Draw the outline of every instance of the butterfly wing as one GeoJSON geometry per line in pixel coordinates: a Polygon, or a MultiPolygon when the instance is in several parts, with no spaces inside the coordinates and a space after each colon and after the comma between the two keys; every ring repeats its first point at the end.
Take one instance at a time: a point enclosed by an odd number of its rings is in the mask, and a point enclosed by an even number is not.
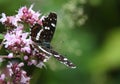
{"type": "Polygon", "coordinates": [[[65,57],[57,52],[51,49],[49,49],[43,46],[37,46],[39,50],[40,49],[41,50],[49,56],[52,56],[60,62],[71,68],[76,68],[76,66],[65,57]]]}
{"type": "Polygon", "coordinates": [[[52,39],[54,34],[57,21],[57,15],[54,13],[50,13],[49,15],[42,20],[42,25],[36,24],[31,28],[31,34],[32,40],[38,44],[39,44],[41,45],[36,45],[35,43],[35,46],[36,48],[40,50],[38,51],[41,51],[45,53],[49,56],[52,56],[53,54],[53,57],[62,63],[71,68],[75,68],[75,65],[62,55],[55,51],[50,48],[50,43],[52,39]]]}
{"type": "Polygon", "coordinates": [[[57,15],[54,13],[50,13],[49,15],[42,20],[43,27],[43,31],[41,32],[40,39],[42,42],[49,42],[50,43],[53,37],[56,26],[57,20],[57,15]]]}
{"type": "Polygon", "coordinates": [[[41,43],[41,40],[39,40],[40,34],[41,31],[42,33],[42,29],[43,30],[41,25],[37,24],[35,24],[31,29],[30,33],[31,31],[31,37],[32,41],[36,42],[37,43],[41,43]]]}
{"type": "Polygon", "coordinates": [[[76,68],[76,66],[65,57],[57,52],[53,50],[51,50],[51,52],[53,55],[53,57],[62,63],[71,68],[76,68]]]}
{"type": "Polygon", "coordinates": [[[36,24],[31,28],[31,36],[33,41],[36,42],[42,46],[46,46],[46,47],[50,48],[50,43],[53,37],[55,31],[57,20],[57,15],[54,13],[50,13],[49,15],[42,20],[42,25],[36,24]]]}

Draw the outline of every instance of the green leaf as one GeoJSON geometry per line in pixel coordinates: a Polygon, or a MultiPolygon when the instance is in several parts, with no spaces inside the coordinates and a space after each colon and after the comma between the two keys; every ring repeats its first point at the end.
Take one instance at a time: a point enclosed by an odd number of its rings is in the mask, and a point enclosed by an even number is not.
{"type": "Polygon", "coordinates": [[[2,34],[0,34],[0,39],[3,39],[4,37],[4,35],[2,34]]]}

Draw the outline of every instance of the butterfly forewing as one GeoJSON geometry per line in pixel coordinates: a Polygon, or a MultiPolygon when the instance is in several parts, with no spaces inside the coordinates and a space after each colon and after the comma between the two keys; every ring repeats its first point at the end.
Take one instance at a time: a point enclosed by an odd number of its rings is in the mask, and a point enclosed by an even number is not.
{"type": "Polygon", "coordinates": [[[50,43],[53,37],[56,26],[57,19],[57,15],[54,13],[50,13],[49,15],[42,20],[43,27],[43,31],[41,32],[40,39],[42,42],[49,42],[50,43]]]}
{"type": "Polygon", "coordinates": [[[38,42],[45,43],[43,42],[48,43],[50,43],[53,37],[56,26],[57,19],[57,15],[54,13],[50,13],[49,15],[42,20],[42,25],[38,24],[35,24],[31,29],[31,36],[33,41],[38,42]]]}

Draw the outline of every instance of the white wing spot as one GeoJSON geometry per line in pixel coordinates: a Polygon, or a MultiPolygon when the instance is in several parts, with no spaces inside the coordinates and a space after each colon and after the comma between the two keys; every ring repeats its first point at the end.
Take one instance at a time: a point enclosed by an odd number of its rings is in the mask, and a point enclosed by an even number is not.
{"type": "Polygon", "coordinates": [[[65,65],[70,66],[66,64],[68,63],[67,62],[63,62],[65,65]]]}
{"type": "Polygon", "coordinates": [[[45,27],[46,30],[50,30],[50,27],[45,27]]]}
{"type": "Polygon", "coordinates": [[[65,58],[62,60],[66,60],[65,61],[69,59],[65,58]]]}
{"type": "Polygon", "coordinates": [[[47,27],[44,28],[47,29],[47,27]]]}
{"type": "Polygon", "coordinates": [[[55,24],[51,23],[52,26],[55,27],[55,24]]]}
{"type": "Polygon", "coordinates": [[[61,57],[58,55],[53,55],[56,57],[61,57]]]}
{"type": "Polygon", "coordinates": [[[50,22],[52,20],[50,17],[50,22]]]}

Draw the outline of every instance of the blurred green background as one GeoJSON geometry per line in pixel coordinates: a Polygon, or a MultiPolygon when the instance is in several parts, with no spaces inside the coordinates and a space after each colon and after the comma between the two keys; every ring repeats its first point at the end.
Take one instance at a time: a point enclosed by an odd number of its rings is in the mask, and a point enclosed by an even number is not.
{"type": "MultiPolygon", "coordinates": [[[[0,0],[0,14],[4,12],[8,15],[14,15],[19,8],[25,5],[29,7],[32,3],[34,6],[33,10],[37,11],[40,10],[43,14],[47,14],[52,11],[54,11],[57,13],[58,17],[57,27],[56,30],[52,43],[53,48],[68,58],[74,63],[75,63],[77,67],[76,69],[72,69],[68,68],[54,59],[53,58],[49,60],[46,64],[47,69],[43,68],[43,69],[36,68],[32,69],[28,69],[29,72],[33,74],[31,82],[31,84],[120,84],[120,0],[0,0]]],[[[4,32],[4,28],[2,24],[0,24],[0,32],[4,32]]]]}

